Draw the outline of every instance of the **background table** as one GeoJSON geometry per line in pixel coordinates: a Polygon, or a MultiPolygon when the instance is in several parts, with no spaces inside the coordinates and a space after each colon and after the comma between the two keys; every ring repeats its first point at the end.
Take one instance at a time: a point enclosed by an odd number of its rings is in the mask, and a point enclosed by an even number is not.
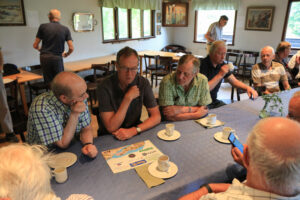
{"type": "MultiPolygon", "coordinates": [[[[111,199],[123,199],[127,200],[138,199],[155,199],[159,200],[170,199],[176,199],[181,196],[196,189],[202,184],[206,182],[223,182],[227,180],[226,169],[234,163],[230,153],[231,145],[220,143],[214,140],[213,136],[216,132],[221,131],[223,127],[210,129],[206,129],[192,120],[175,123],[175,127],[181,134],[181,138],[175,141],[169,142],[161,140],[156,135],[158,131],[164,128],[165,122],[126,141],[119,141],[115,139],[110,135],[102,136],[95,139],[95,144],[99,151],[98,157],[94,160],[89,160],[80,153],[81,145],[77,143],[73,145],[67,150],[76,153],[79,159],[75,164],[68,169],[69,178],[67,182],[63,184],[58,184],[52,179],[52,186],[57,195],[64,199],[73,193],[85,193],[102,200],[111,199]],[[139,177],[134,170],[131,170],[116,174],[113,174],[106,162],[102,156],[101,151],[119,147],[141,141],[147,140],[148,139],[165,154],[169,155],[171,161],[175,163],[179,169],[178,174],[174,177],[166,180],[164,184],[148,189],[144,183],[139,177]]],[[[259,120],[258,115],[264,104],[263,99],[259,98],[255,101],[251,100],[241,101],[212,110],[209,112],[217,114],[218,119],[224,121],[226,126],[234,128],[242,143],[246,142],[247,135],[251,129],[259,120]]],[[[295,91],[300,90],[300,87],[280,94],[284,104],[284,110],[286,115],[289,100],[295,91]]]]}

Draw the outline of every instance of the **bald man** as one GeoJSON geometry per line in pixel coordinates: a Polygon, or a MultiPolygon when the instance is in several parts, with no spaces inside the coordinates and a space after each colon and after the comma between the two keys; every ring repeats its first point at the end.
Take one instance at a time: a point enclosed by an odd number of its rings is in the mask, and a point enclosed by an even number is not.
{"type": "Polygon", "coordinates": [[[90,157],[96,157],[98,152],[97,149],[93,143],[93,139],[90,114],[88,108],[87,102],[88,94],[86,93],[87,87],[85,81],[77,75],[71,72],[60,72],[54,79],[51,84],[51,91],[42,94],[35,98],[31,105],[29,112],[27,128],[28,133],[27,138],[28,143],[33,144],[41,144],[50,147],[57,146],[61,148],[67,148],[75,136],[79,136],[83,145],[82,149],[82,153],[90,157]]]}
{"type": "Polygon", "coordinates": [[[59,72],[64,71],[63,57],[67,57],[72,53],[74,49],[73,45],[70,31],[67,27],[60,24],[61,15],[60,11],[56,9],[51,9],[48,16],[50,23],[41,24],[36,35],[36,38],[34,42],[33,47],[39,51],[40,51],[40,63],[42,67],[44,79],[45,83],[50,83],[52,80],[59,72]],[[68,52],[64,52],[65,48],[65,41],[67,42],[68,48],[68,52]],[[42,40],[42,45],[40,48],[39,44],[42,40]]]}
{"type": "Polygon", "coordinates": [[[270,46],[264,46],[266,47],[262,48],[260,53],[261,59],[261,63],[255,64],[252,68],[252,77],[254,85],[254,87],[258,88],[259,87],[263,87],[267,88],[262,92],[265,94],[269,94],[275,92],[280,92],[279,81],[281,81],[285,90],[290,89],[290,85],[289,85],[287,76],[284,68],[282,64],[272,61],[273,60],[275,56],[274,49],[270,46]]]}
{"type": "Polygon", "coordinates": [[[209,184],[192,193],[187,195],[180,199],[181,200],[201,199],[202,200],[212,199],[216,200],[227,199],[243,200],[246,199],[250,200],[259,199],[300,199],[299,181],[300,173],[300,124],[293,120],[286,118],[276,117],[260,120],[254,127],[250,133],[248,138],[247,143],[244,147],[243,165],[247,168],[247,176],[246,181],[242,183],[235,179],[233,181],[231,185],[227,184],[209,184]],[[212,190],[208,195],[208,191],[211,189],[212,190]]]}

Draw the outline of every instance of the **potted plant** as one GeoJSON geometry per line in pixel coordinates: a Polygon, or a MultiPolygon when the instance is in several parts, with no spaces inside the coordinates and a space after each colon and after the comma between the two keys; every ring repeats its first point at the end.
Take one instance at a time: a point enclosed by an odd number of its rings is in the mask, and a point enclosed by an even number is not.
{"type": "Polygon", "coordinates": [[[278,93],[271,93],[273,94],[263,95],[262,96],[262,97],[265,102],[264,106],[260,112],[259,115],[260,118],[264,118],[274,116],[278,116],[279,113],[281,117],[282,115],[283,117],[283,106],[281,98],[276,94],[278,93]]]}

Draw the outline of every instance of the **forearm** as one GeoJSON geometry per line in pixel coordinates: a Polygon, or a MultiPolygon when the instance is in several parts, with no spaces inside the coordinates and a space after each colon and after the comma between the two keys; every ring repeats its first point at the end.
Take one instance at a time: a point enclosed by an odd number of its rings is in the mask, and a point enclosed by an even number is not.
{"type": "Polygon", "coordinates": [[[180,113],[173,115],[165,115],[165,118],[170,121],[181,121],[194,119],[198,119],[207,114],[207,112],[208,111],[204,110],[200,112],[199,111],[200,107],[181,106],[177,106],[180,107],[181,111],[180,113]]]}
{"type": "Polygon", "coordinates": [[[137,126],[143,131],[147,130],[153,127],[161,122],[161,116],[159,111],[158,106],[156,108],[152,108],[152,109],[156,109],[155,110],[151,112],[149,118],[147,119],[142,123],[137,126]]]}
{"type": "Polygon", "coordinates": [[[61,148],[67,148],[72,140],[74,136],[77,124],[78,124],[78,121],[79,113],[71,113],[68,120],[63,132],[63,136],[62,136],[61,140],[56,142],[56,145],[60,147],[61,148]]]}
{"type": "Polygon", "coordinates": [[[223,78],[225,76],[222,76],[219,72],[214,78],[209,81],[208,82],[209,88],[211,92],[216,86],[223,78]]]}
{"type": "Polygon", "coordinates": [[[288,81],[283,81],[283,85],[285,89],[286,90],[292,89],[291,88],[289,84],[288,81]]]}
{"type": "Polygon", "coordinates": [[[247,85],[240,81],[236,79],[232,80],[229,79],[230,82],[234,87],[239,88],[245,90],[247,90],[247,88],[251,87],[247,85]]]}
{"type": "Polygon", "coordinates": [[[84,144],[89,143],[93,143],[93,139],[92,126],[90,125],[86,126],[88,127],[83,128],[80,135],[80,139],[83,145],[84,144]]]}

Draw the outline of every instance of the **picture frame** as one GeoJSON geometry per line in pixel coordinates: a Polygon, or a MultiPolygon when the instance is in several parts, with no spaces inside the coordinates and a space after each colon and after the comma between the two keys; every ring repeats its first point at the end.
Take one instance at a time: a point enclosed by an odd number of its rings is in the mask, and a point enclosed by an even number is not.
{"type": "Polygon", "coordinates": [[[161,35],[161,25],[157,25],[156,34],[157,35],[161,35]]]}
{"type": "Polygon", "coordinates": [[[26,24],[26,22],[25,13],[23,0],[1,0],[0,9],[0,26],[25,26],[26,24]]]}
{"type": "Polygon", "coordinates": [[[73,13],[73,28],[75,32],[85,32],[94,31],[94,14],[90,13],[85,13],[75,12],[77,13],[73,13]]]}
{"type": "Polygon", "coordinates": [[[245,25],[245,30],[265,31],[271,31],[272,27],[273,20],[274,16],[274,12],[275,8],[274,6],[262,6],[260,7],[248,7],[247,10],[245,25]]]}
{"type": "Polygon", "coordinates": [[[179,3],[163,2],[162,15],[162,26],[171,27],[184,27],[188,26],[188,17],[189,3],[187,2],[188,3],[181,2],[179,3]]]}
{"type": "Polygon", "coordinates": [[[157,23],[161,23],[162,19],[161,18],[161,13],[157,13],[156,17],[156,21],[157,23]]]}

